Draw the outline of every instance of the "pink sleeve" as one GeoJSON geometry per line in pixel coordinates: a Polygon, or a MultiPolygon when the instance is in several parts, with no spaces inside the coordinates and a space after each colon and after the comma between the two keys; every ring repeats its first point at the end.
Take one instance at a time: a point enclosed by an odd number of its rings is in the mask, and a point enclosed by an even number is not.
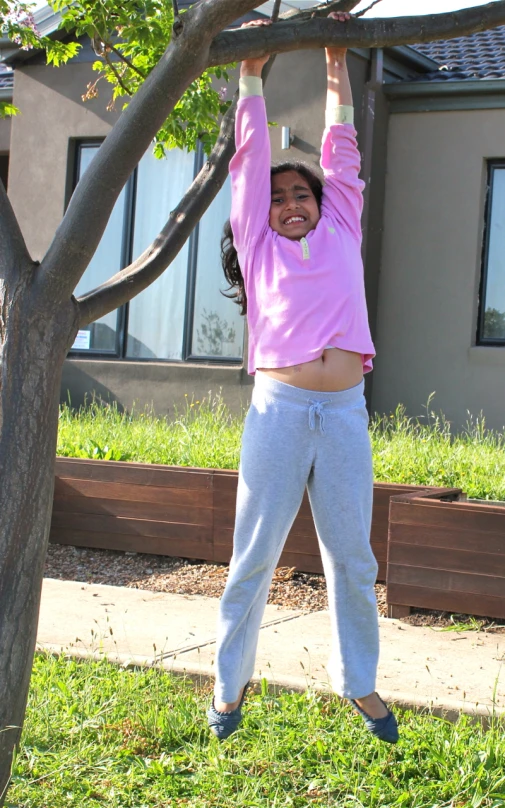
{"type": "Polygon", "coordinates": [[[230,220],[236,249],[240,250],[254,243],[268,226],[271,197],[271,184],[270,175],[271,153],[264,97],[255,95],[239,99],[235,126],[236,152],[230,163],[230,170],[232,194],[232,203],[230,220]]]}
{"type": "Polygon", "coordinates": [[[359,177],[360,165],[360,155],[357,147],[356,132],[352,124],[335,124],[325,129],[323,136],[321,158],[321,166],[324,172],[325,184],[323,190],[322,210],[338,220],[345,227],[361,239],[361,217],[363,206],[363,198],[362,194],[365,184],[359,177]]]}

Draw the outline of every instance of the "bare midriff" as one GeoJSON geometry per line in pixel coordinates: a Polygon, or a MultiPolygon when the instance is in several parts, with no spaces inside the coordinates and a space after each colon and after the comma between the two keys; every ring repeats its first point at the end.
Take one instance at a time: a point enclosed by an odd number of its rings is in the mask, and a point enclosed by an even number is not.
{"type": "Polygon", "coordinates": [[[363,377],[363,367],[362,358],[360,354],[336,348],[329,348],[324,350],[322,355],[317,359],[297,365],[280,368],[257,368],[258,371],[280,381],[293,386],[305,389],[324,392],[335,392],[347,389],[360,383],[363,377]]]}

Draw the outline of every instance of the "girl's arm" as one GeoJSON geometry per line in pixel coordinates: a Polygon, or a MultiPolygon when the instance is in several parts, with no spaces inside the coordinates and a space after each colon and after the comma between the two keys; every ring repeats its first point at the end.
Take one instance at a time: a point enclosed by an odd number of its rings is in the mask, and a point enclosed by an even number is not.
{"type": "MultiPolygon", "coordinates": [[[[361,216],[363,204],[362,192],[364,187],[363,181],[359,179],[360,157],[356,141],[356,133],[353,125],[354,115],[351,89],[346,61],[346,48],[326,48],[327,78],[326,127],[323,137],[321,163],[325,177],[325,185],[323,191],[323,209],[340,221],[342,225],[351,230],[357,237],[361,238],[361,216]]],[[[338,22],[345,22],[351,15],[342,12],[328,15],[338,22]]]]}
{"type": "MultiPolygon", "coordinates": [[[[242,62],[240,72],[240,96],[237,109],[235,130],[236,144],[236,152],[230,163],[230,172],[232,187],[232,207],[230,219],[235,247],[239,251],[253,245],[268,226],[271,197],[270,165],[271,154],[265,105],[263,96],[261,75],[263,67],[269,56],[258,59],[253,59],[242,62]]],[[[255,21],[243,27],[261,24],[270,24],[270,21],[255,21]]]]}

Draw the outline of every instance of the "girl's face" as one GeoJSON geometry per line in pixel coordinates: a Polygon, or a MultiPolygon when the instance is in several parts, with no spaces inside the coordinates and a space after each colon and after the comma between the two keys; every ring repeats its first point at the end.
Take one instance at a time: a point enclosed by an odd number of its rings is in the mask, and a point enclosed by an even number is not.
{"type": "Polygon", "coordinates": [[[281,235],[293,240],[299,240],[316,227],[320,217],[320,213],[317,201],[306,179],[296,171],[291,170],[273,175],[271,182],[271,189],[272,193],[269,222],[271,228],[281,235]]]}

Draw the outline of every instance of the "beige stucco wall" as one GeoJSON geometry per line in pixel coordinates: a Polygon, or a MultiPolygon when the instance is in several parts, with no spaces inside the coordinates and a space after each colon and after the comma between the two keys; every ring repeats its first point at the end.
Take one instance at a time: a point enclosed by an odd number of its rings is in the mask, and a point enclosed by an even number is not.
{"type": "Polygon", "coordinates": [[[48,246],[63,215],[70,168],[69,151],[71,138],[101,137],[107,134],[119,115],[107,112],[106,107],[109,95],[106,89],[93,101],[84,103],[81,98],[89,81],[95,78],[90,65],[77,63],[64,68],[50,68],[43,65],[16,69],[13,102],[22,112],[13,119],[9,172],[9,194],[29,249],[33,257],[40,260],[48,246]]]}
{"type": "Polygon", "coordinates": [[[0,154],[9,152],[10,147],[11,127],[11,118],[0,119],[0,154]]]}
{"type": "Polygon", "coordinates": [[[421,414],[430,393],[437,392],[432,406],[443,411],[458,428],[465,424],[468,411],[477,415],[482,409],[490,427],[501,428],[505,423],[505,349],[475,347],[475,342],[486,185],[486,158],[505,157],[505,109],[397,114],[390,116],[383,247],[378,302],[377,358],[374,376],[372,406],[378,412],[390,412],[402,401],[411,415],[421,414]]]}

